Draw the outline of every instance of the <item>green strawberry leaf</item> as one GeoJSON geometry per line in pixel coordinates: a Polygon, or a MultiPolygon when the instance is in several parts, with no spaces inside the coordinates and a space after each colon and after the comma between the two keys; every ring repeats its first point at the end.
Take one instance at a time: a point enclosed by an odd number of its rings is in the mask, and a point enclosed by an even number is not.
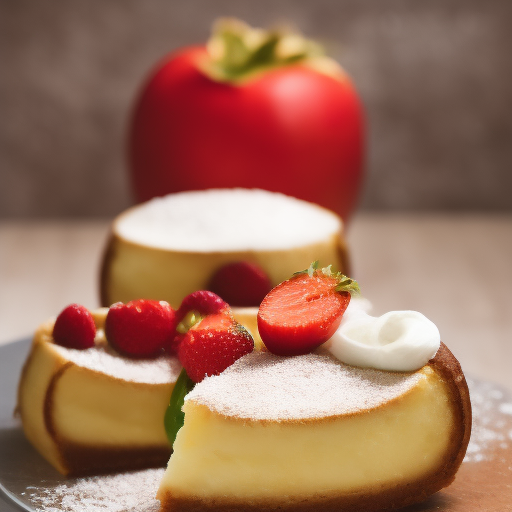
{"type": "Polygon", "coordinates": [[[311,263],[309,268],[304,270],[293,273],[292,277],[302,275],[308,275],[311,277],[313,276],[315,271],[318,269],[319,261],[317,260],[311,263]]]}
{"type": "Polygon", "coordinates": [[[190,328],[199,323],[202,319],[201,314],[197,311],[191,309],[185,316],[180,323],[176,326],[176,331],[181,334],[186,334],[190,328]]]}
{"type": "Polygon", "coordinates": [[[183,368],[176,382],[171,396],[169,405],[166,411],[164,419],[164,424],[167,436],[171,445],[174,443],[177,433],[184,423],[184,414],[182,410],[185,396],[192,390],[195,384],[189,377],[183,368]]]}
{"type": "Polygon", "coordinates": [[[325,276],[333,278],[338,282],[336,286],[336,291],[344,292],[348,292],[352,295],[360,294],[360,287],[356,281],[346,276],[340,272],[334,272],[331,264],[318,270],[319,260],[312,262],[309,268],[298,272],[295,272],[292,277],[308,274],[311,278],[316,272],[320,272],[325,276]]]}
{"type": "Polygon", "coordinates": [[[332,266],[331,264],[321,269],[322,274],[324,274],[325,276],[332,277],[333,275],[332,266]]]}
{"type": "Polygon", "coordinates": [[[337,279],[339,279],[339,283],[336,287],[336,291],[344,291],[348,292],[352,295],[356,295],[360,294],[360,287],[356,281],[342,274],[338,274],[337,279]]]}

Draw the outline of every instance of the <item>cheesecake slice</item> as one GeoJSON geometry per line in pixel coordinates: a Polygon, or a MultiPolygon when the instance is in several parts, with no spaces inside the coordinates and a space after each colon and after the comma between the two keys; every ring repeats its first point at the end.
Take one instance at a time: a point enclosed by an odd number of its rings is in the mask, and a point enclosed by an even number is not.
{"type": "Polygon", "coordinates": [[[185,422],[174,443],[174,449],[157,495],[163,511],[248,511],[271,510],[316,511],[373,511],[397,508],[420,501],[450,483],[463,459],[470,435],[471,411],[467,386],[458,362],[443,343],[435,357],[416,372],[393,372],[347,366],[324,351],[302,356],[282,357],[265,352],[255,352],[244,357],[218,376],[206,378],[187,395],[184,406],[185,422]]]}
{"type": "Polygon", "coordinates": [[[163,419],[175,382],[182,367],[176,358],[165,356],[150,360],[136,360],[122,357],[107,345],[103,329],[107,310],[103,309],[93,312],[97,333],[94,347],[86,350],[69,349],[55,344],[52,337],[54,320],[50,320],[39,327],[34,337],[30,353],[23,369],[18,392],[18,410],[26,437],[47,461],[64,475],[83,475],[164,465],[172,452],[164,428],[163,419]]]}
{"type": "Polygon", "coordinates": [[[322,265],[332,264],[336,269],[348,273],[348,259],[341,217],[316,205],[281,194],[253,189],[217,189],[178,193],[155,199],[127,210],[115,219],[103,259],[101,277],[101,301],[103,306],[142,298],[167,301],[177,309],[185,296],[197,290],[209,289],[210,281],[216,272],[227,264],[245,262],[258,266],[267,276],[272,287],[288,278],[298,269],[307,268],[313,260],[319,260],[322,265]]]}

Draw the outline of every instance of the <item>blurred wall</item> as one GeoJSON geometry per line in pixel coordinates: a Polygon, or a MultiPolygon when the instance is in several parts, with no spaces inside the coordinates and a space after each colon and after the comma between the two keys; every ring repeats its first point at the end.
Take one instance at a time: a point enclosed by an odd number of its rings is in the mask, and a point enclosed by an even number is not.
{"type": "Polygon", "coordinates": [[[147,72],[167,52],[182,45],[205,41],[215,17],[232,14],[260,27],[288,21],[309,36],[320,39],[353,77],[367,109],[369,145],[367,184],[361,208],[377,210],[461,210],[512,211],[512,30],[512,2],[505,0],[432,0],[425,2],[410,0],[223,0],[54,0],[40,3],[32,0],[0,0],[0,217],[111,216],[131,204],[125,157],[125,132],[131,104],[147,72]]]}

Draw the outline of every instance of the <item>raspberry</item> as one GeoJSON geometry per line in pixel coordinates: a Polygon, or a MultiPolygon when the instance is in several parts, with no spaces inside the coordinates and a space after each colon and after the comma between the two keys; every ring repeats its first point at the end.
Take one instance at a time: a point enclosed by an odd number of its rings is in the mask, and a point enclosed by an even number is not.
{"type": "Polygon", "coordinates": [[[266,273],[256,264],[245,261],[240,261],[225,265],[217,270],[211,279],[208,288],[217,294],[234,307],[257,307],[272,287],[270,280],[266,273]]]}
{"type": "Polygon", "coordinates": [[[92,316],[88,309],[81,305],[77,304],[71,304],[64,309],[58,316],[55,322],[53,330],[53,338],[55,343],[64,347],[83,350],[93,347],[95,344],[96,327],[92,316]]]}
{"type": "Polygon", "coordinates": [[[123,355],[134,358],[150,358],[158,356],[162,351],[170,345],[175,332],[176,322],[176,313],[167,302],[140,299],[132,301],[125,304],[119,302],[110,307],[105,324],[105,332],[107,340],[113,348],[123,355]]]}

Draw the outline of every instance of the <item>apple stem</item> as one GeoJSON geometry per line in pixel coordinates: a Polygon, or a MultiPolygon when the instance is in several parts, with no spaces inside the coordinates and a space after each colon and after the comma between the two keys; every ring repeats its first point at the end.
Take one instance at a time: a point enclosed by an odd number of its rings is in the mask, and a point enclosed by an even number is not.
{"type": "Polygon", "coordinates": [[[241,21],[233,18],[222,18],[215,23],[213,33],[207,45],[208,58],[202,64],[203,70],[213,79],[217,81],[235,82],[244,80],[266,70],[310,59],[318,58],[324,54],[323,49],[318,43],[307,39],[298,34],[283,30],[275,30],[269,31],[253,28],[241,21]]]}

